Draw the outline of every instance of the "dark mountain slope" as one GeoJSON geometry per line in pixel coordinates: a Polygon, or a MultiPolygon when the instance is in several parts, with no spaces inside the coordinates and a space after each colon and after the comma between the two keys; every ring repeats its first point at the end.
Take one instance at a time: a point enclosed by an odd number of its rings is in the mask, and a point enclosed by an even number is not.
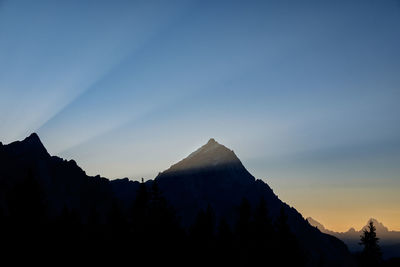
{"type": "MultiPolygon", "coordinates": [[[[334,237],[324,234],[308,224],[298,212],[278,199],[269,186],[261,180],[256,180],[245,168],[240,161],[232,151],[211,139],[207,144],[170,168],[157,176],[155,180],[168,201],[173,207],[186,228],[193,223],[197,213],[209,205],[214,209],[217,219],[226,218],[229,223],[234,224],[239,205],[243,198],[247,198],[254,208],[262,197],[267,203],[269,214],[275,221],[282,206],[288,217],[289,226],[300,242],[301,247],[306,250],[308,257],[308,265],[313,266],[320,264],[327,266],[353,266],[353,261],[343,242],[334,237]]],[[[73,160],[69,161],[49,155],[35,133],[24,140],[15,142],[8,145],[0,145],[0,208],[5,215],[10,212],[7,208],[8,195],[19,184],[24,184],[25,180],[31,178],[38,182],[47,209],[46,213],[51,217],[56,217],[63,213],[64,207],[79,213],[83,221],[88,221],[91,213],[96,210],[103,222],[110,210],[115,212],[112,218],[116,219],[129,216],[118,215],[118,210],[113,209],[115,202],[126,208],[130,208],[137,195],[140,183],[122,179],[112,181],[98,176],[94,177],[87,176],[83,170],[73,160]]],[[[118,234],[123,228],[125,224],[120,221],[115,229],[111,220],[111,227],[113,234],[118,234]]],[[[149,189],[155,181],[147,181],[146,185],[149,189]]],[[[26,187],[20,192],[29,192],[30,187],[26,187]]]]}
{"type": "Polygon", "coordinates": [[[254,208],[261,198],[265,198],[271,218],[277,218],[281,207],[284,207],[289,220],[289,225],[309,254],[313,266],[320,262],[330,262],[336,266],[342,266],[351,265],[350,255],[344,243],[336,238],[322,233],[310,225],[295,209],[290,207],[277,198],[269,186],[261,180],[256,180],[244,167],[233,151],[219,144],[212,138],[207,144],[191,154],[186,158],[160,174],[155,179],[169,201],[176,209],[184,224],[189,225],[194,221],[196,215],[200,209],[205,209],[210,204],[215,212],[217,219],[225,218],[229,222],[233,222],[238,206],[243,198],[247,198],[254,208]]]}
{"type": "Polygon", "coordinates": [[[238,205],[244,196],[253,204],[258,202],[262,195],[268,203],[274,203],[271,207],[274,213],[278,212],[280,208],[277,198],[267,184],[255,179],[244,167],[233,151],[230,150],[211,139],[207,144],[191,154],[186,158],[160,174],[155,179],[163,191],[167,198],[179,212],[185,224],[191,224],[199,209],[205,209],[210,203],[215,210],[217,217],[225,217],[228,221],[232,221],[238,205]]]}
{"type": "Polygon", "coordinates": [[[32,177],[39,183],[42,193],[43,201],[46,202],[48,216],[54,216],[59,215],[64,207],[78,212],[84,217],[93,209],[100,211],[106,210],[113,196],[109,180],[104,178],[87,176],[83,170],[73,160],[67,161],[55,156],[50,156],[36,134],[33,134],[22,141],[17,141],[7,145],[0,145],[0,195],[2,207],[7,200],[7,195],[15,186],[24,182],[27,178],[32,177]]]}

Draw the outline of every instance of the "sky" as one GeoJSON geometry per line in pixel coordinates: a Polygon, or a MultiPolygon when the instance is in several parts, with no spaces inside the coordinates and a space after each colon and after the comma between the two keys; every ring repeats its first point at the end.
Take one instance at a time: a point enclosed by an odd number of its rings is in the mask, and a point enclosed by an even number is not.
{"type": "Polygon", "coordinates": [[[360,228],[373,216],[391,229],[400,231],[400,0],[294,1],[175,0],[167,1],[40,1],[0,0],[0,141],[7,143],[21,139],[36,131],[50,154],[74,160],[90,175],[98,174],[110,178],[150,179],[213,138],[233,150],[252,174],[268,183],[282,200],[295,207],[306,217],[311,216],[330,230],[344,231],[351,227],[360,228]]]}

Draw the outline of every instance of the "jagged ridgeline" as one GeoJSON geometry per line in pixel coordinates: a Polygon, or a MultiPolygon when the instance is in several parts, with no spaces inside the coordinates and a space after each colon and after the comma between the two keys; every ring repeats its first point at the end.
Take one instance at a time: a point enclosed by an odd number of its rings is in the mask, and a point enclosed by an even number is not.
{"type": "Polygon", "coordinates": [[[373,223],[376,228],[376,233],[379,238],[379,244],[381,247],[384,259],[388,259],[396,257],[400,257],[400,231],[396,231],[390,230],[380,222],[374,218],[370,218],[367,222],[366,225],[359,230],[355,230],[352,226],[348,231],[344,232],[337,232],[327,229],[320,223],[314,219],[308,216],[307,221],[313,226],[318,228],[322,232],[336,237],[345,242],[351,252],[359,252],[364,248],[360,244],[360,236],[362,236],[365,229],[368,229],[369,222],[373,222],[373,223]]]}
{"type": "Polygon", "coordinates": [[[142,183],[126,179],[109,180],[100,176],[90,177],[73,161],[68,161],[49,155],[37,135],[33,134],[24,140],[5,145],[0,144],[0,217],[3,253],[9,255],[34,253],[40,261],[55,257],[67,259],[83,258],[89,261],[102,263],[109,261],[115,264],[128,260],[135,264],[171,263],[181,265],[201,265],[210,264],[252,266],[262,264],[266,266],[354,266],[354,261],[345,244],[335,237],[322,233],[310,224],[293,208],[282,202],[265,182],[255,179],[246,169],[233,151],[218,143],[213,139],[181,161],[175,164],[152,180],[142,183]]]}

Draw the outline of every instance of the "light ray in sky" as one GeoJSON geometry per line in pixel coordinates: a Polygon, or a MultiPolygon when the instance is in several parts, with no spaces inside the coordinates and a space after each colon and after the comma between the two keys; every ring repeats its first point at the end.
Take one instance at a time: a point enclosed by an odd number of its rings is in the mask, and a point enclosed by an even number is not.
{"type": "Polygon", "coordinates": [[[0,43],[0,57],[12,64],[0,66],[2,82],[1,87],[6,94],[14,97],[12,101],[4,98],[0,103],[3,108],[1,130],[10,134],[6,139],[20,138],[33,129],[39,128],[95,83],[130,54],[141,47],[159,31],[173,20],[189,4],[179,6],[168,4],[154,6],[154,2],[148,1],[131,3],[127,2],[105,10],[102,2],[96,3],[95,9],[90,5],[84,4],[77,7],[75,2],[66,2],[55,5],[49,2],[35,2],[30,1],[26,3],[30,8],[28,13],[18,3],[7,2],[1,11],[6,14],[0,18],[0,35],[8,35],[13,30],[13,36],[0,43]],[[10,27],[17,16],[24,19],[14,27],[10,27]],[[45,9],[52,16],[48,17],[40,16],[45,9]],[[78,18],[73,21],[67,20],[72,16],[78,18]],[[29,115],[22,111],[26,109],[30,109],[29,115]],[[32,98],[43,100],[33,102],[32,98]],[[80,31],[75,31],[78,24],[80,31]],[[26,33],[26,26],[31,30],[26,33]],[[152,16],[156,16],[158,20],[154,20],[152,16]],[[146,24],[145,28],[139,25],[146,24]]]}
{"type": "MultiPolygon", "coordinates": [[[[400,7],[397,1],[221,1],[72,1],[0,1],[0,141],[7,143],[37,131],[50,153],[76,160],[89,174],[99,174],[112,178],[127,176],[133,179],[151,178],[202,145],[211,137],[235,151],[244,164],[256,177],[265,179],[283,199],[299,208],[303,214],[314,216],[313,212],[322,214],[319,205],[332,207],[324,216],[334,222],[341,204],[335,208],[335,195],[343,193],[346,200],[351,199],[351,188],[360,183],[359,195],[365,196],[374,192],[380,203],[398,199],[391,188],[399,189],[400,83],[400,7]],[[327,196],[316,204],[312,200],[321,195],[327,196]]],[[[387,211],[380,213],[390,228],[400,216],[391,202],[387,211]]],[[[360,203],[367,198],[360,197],[340,218],[344,219],[352,208],[366,212],[360,203]]]]}

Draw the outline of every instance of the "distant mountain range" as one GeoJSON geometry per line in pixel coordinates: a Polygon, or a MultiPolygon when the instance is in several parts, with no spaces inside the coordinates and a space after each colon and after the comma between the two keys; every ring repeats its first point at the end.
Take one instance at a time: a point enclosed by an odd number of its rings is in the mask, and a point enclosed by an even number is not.
{"type": "MultiPolygon", "coordinates": [[[[253,207],[263,198],[267,204],[269,215],[273,220],[277,219],[282,208],[287,215],[290,228],[298,239],[302,248],[307,252],[308,265],[343,266],[354,266],[354,262],[352,257],[344,243],[336,237],[324,233],[309,224],[295,208],[289,206],[280,200],[266,183],[253,177],[246,169],[233,151],[218,143],[214,139],[210,139],[207,143],[184,159],[158,175],[154,180],[147,181],[145,185],[149,187],[156,181],[168,202],[172,204],[182,224],[187,227],[192,224],[200,210],[205,210],[209,205],[214,209],[217,220],[225,219],[229,223],[233,223],[235,214],[243,198],[247,199],[253,207]]],[[[100,219],[105,217],[115,201],[122,204],[127,210],[137,195],[141,183],[126,178],[122,179],[111,180],[98,176],[92,177],[87,175],[73,160],[67,161],[55,156],[50,156],[41,142],[37,134],[33,134],[22,141],[17,141],[7,145],[0,144],[0,209],[4,210],[6,206],[6,197],[13,187],[26,177],[34,177],[42,186],[46,200],[49,205],[47,212],[52,216],[59,216],[66,208],[77,211],[84,220],[90,221],[91,211],[96,210],[100,219]]]]}
{"type": "Polygon", "coordinates": [[[364,229],[366,229],[371,220],[376,228],[377,237],[380,238],[379,243],[382,249],[383,255],[386,258],[396,257],[400,257],[400,231],[391,231],[379,221],[373,218],[369,219],[365,226],[358,231],[352,228],[345,232],[337,232],[326,229],[321,223],[310,217],[308,217],[307,220],[311,225],[318,228],[322,232],[336,237],[342,240],[346,243],[350,250],[355,251],[359,251],[363,248],[359,245],[360,240],[360,236],[362,235],[364,229]]]}

